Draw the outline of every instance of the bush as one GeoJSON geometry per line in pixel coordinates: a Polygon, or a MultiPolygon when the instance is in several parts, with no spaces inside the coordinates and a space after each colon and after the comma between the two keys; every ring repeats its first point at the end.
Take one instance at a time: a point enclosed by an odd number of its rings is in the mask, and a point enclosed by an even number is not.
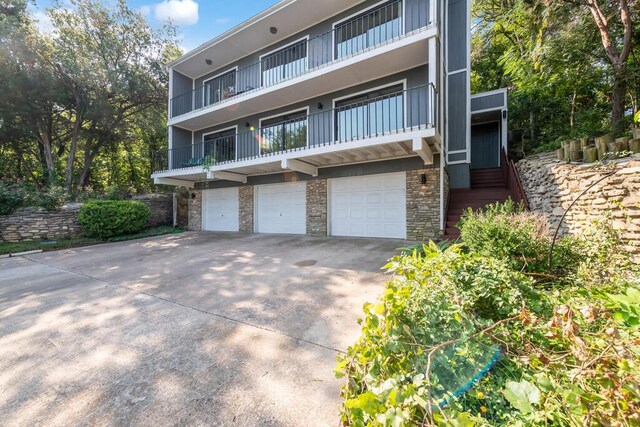
{"type": "Polygon", "coordinates": [[[78,222],[82,227],[86,236],[104,239],[112,237],[138,233],[146,227],[150,214],[149,209],[145,204],[135,201],[92,200],[87,202],[81,207],[78,218],[78,222]]]}
{"type": "Polygon", "coordinates": [[[348,377],[342,392],[341,420],[343,425],[466,425],[542,426],[552,425],[640,425],[640,285],[638,268],[628,262],[619,240],[609,225],[600,223],[580,238],[560,239],[558,257],[565,272],[560,276],[530,272],[543,267],[548,255],[549,241],[538,219],[507,204],[492,207],[486,214],[470,213],[466,215],[466,237],[475,250],[463,246],[469,243],[443,248],[431,243],[420,248],[405,249],[404,253],[391,259],[386,268],[394,274],[377,303],[365,305],[361,336],[339,360],[335,375],[348,377]]]}
{"type": "Polygon", "coordinates": [[[23,185],[8,181],[0,181],[0,215],[8,215],[15,211],[19,207],[23,206],[26,198],[26,190],[23,185]]]}
{"type": "MultiPolygon", "coordinates": [[[[470,209],[464,213],[458,225],[461,231],[461,239],[470,251],[479,254],[489,257],[493,257],[505,260],[512,269],[522,271],[542,273],[549,271],[549,255],[551,248],[550,232],[545,219],[540,215],[525,211],[523,205],[517,205],[510,199],[503,203],[498,203],[487,206],[484,210],[475,212],[470,209]]],[[[554,250],[553,267],[572,268],[578,258],[573,239],[559,239],[554,250]]]]}
{"type": "Polygon", "coordinates": [[[49,211],[55,210],[61,207],[64,203],[66,199],[66,193],[63,187],[56,186],[52,186],[41,192],[34,193],[30,196],[31,200],[29,203],[30,205],[35,206],[41,207],[49,211]]]}

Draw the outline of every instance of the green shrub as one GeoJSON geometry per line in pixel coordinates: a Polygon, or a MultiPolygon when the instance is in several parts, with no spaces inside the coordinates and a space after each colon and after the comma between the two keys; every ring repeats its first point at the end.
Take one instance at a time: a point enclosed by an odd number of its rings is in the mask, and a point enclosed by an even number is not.
{"type": "Polygon", "coordinates": [[[542,269],[546,263],[550,242],[539,220],[508,204],[491,207],[486,214],[470,213],[466,215],[467,237],[474,249],[464,248],[467,243],[444,248],[431,243],[420,248],[404,248],[402,254],[392,258],[386,268],[395,275],[375,304],[365,304],[361,337],[339,359],[335,375],[348,378],[342,389],[341,421],[344,426],[422,425],[473,426],[638,425],[640,409],[640,284],[638,267],[630,263],[618,238],[609,225],[600,223],[580,237],[558,240],[557,266],[567,273],[562,275],[531,273],[529,269],[542,269]]]}
{"type": "Polygon", "coordinates": [[[23,205],[26,198],[26,189],[22,185],[8,181],[0,181],[0,215],[8,215],[10,214],[23,205]]]}
{"type": "MultiPolygon", "coordinates": [[[[549,255],[551,248],[550,233],[545,219],[540,215],[525,211],[523,205],[517,205],[510,199],[505,202],[493,204],[480,211],[467,210],[463,215],[458,225],[461,231],[461,239],[470,251],[481,255],[504,259],[513,270],[542,273],[549,271],[549,255]]],[[[565,268],[572,267],[578,257],[572,239],[559,239],[554,250],[553,269],[561,266],[565,268]]]]}
{"type": "Polygon", "coordinates": [[[61,207],[64,203],[66,199],[66,194],[64,188],[57,186],[52,186],[41,192],[34,193],[30,196],[31,202],[30,200],[29,205],[41,207],[49,211],[53,211],[61,207]]]}
{"type": "Polygon", "coordinates": [[[112,237],[138,233],[146,227],[150,214],[149,209],[145,204],[135,201],[92,200],[87,202],[81,207],[78,218],[78,222],[83,228],[85,235],[98,238],[105,239],[112,237]]]}

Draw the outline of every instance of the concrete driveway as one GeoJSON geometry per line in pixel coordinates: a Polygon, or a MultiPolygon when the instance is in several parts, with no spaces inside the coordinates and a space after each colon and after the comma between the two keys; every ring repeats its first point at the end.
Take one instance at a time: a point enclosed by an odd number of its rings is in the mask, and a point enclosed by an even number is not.
{"type": "Polygon", "coordinates": [[[375,299],[387,278],[379,269],[404,241],[239,234],[186,233],[179,235],[33,255],[21,258],[0,259],[0,425],[126,425],[337,426],[340,382],[333,377],[336,356],[358,337],[362,303],[375,299]]]}

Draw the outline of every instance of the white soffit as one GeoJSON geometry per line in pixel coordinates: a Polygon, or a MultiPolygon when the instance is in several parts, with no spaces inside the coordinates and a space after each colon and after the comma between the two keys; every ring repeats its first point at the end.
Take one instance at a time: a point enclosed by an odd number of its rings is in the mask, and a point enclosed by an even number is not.
{"type": "Polygon", "coordinates": [[[196,78],[210,71],[216,70],[228,64],[296,34],[362,2],[362,0],[282,0],[264,11],[184,55],[167,66],[192,78],[196,78]],[[278,31],[275,35],[270,33],[270,27],[276,27],[278,31]],[[211,65],[204,63],[208,58],[212,61],[211,65]]]}

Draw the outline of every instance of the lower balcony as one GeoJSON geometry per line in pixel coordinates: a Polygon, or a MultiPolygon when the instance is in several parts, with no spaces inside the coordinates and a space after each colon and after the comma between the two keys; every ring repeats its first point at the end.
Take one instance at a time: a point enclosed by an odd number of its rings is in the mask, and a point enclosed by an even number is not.
{"type": "Polygon", "coordinates": [[[433,163],[433,154],[440,151],[439,136],[436,130],[437,116],[437,93],[430,84],[410,89],[388,93],[378,97],[359,100],[314,114],[293,114],[285,120],[275,121],[264,120],[260,128],[241,133],[227,132],[214,133],[201,142],[155,153],[155,164],[165,164],[165,169],[154,173],[152,177],[157,184],[191,186],[196,182],[219,179],[245,182],[248,176],[276,173],[290,170],[314,175],[318,175],[318,168],[420,155],[427,165],[433,163]]]}

